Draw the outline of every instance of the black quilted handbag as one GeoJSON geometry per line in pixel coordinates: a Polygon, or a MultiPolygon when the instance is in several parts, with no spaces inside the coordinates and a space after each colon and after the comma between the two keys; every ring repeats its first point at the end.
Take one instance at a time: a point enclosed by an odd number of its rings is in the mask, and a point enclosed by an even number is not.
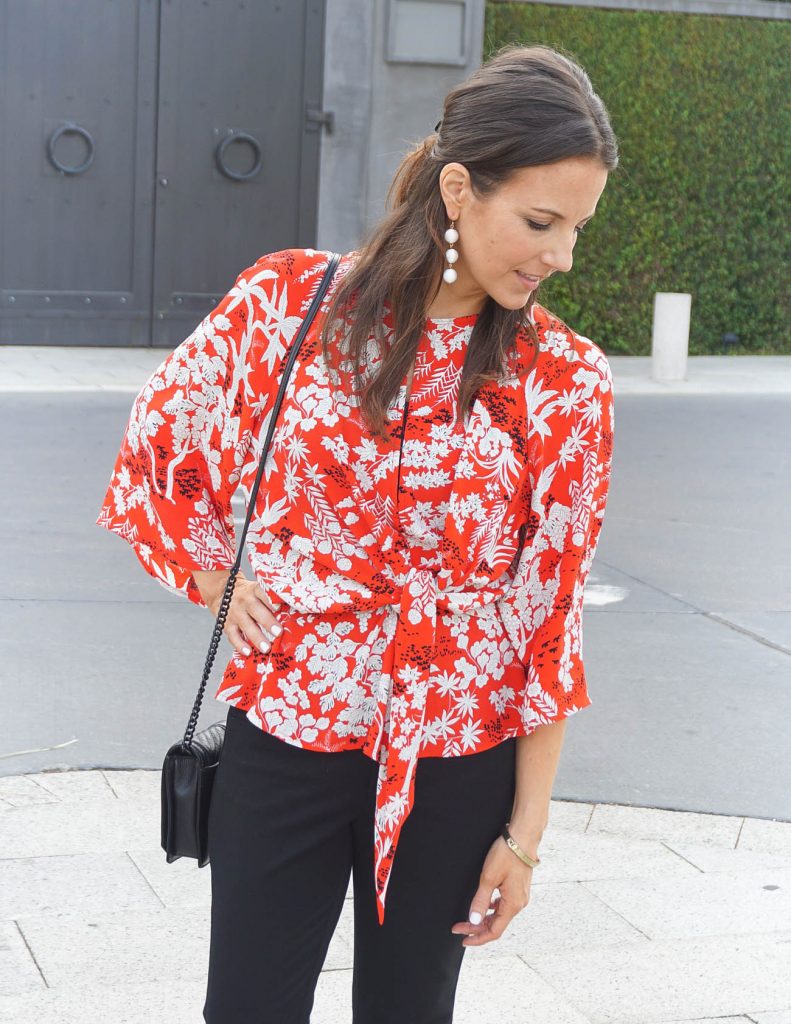
{"type": "Polygon", "coordinates": [[[208,824],[209,808],[215,773],[219,763],[225,735],[225,722],[217,722],[195,735],[195,730],[204,693],[222,635],[244,549],[245,539],[251,519],[267,455],[291,370],[307,331],[316,314],[337,267],[341,255],[333,254],[291,349],[283,374],[252,491],[237,553],[222,598],[207,655],[202,679],[183,739],[169,748],[164,759],[161,780],[161,842],[168,864],[181,857],[197,858],[199,868],[209,863],[208,824]]]}

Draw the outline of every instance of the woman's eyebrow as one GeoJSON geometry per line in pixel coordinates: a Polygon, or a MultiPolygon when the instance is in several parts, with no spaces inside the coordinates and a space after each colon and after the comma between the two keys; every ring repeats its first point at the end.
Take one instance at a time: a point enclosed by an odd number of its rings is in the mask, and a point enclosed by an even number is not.
{"type": "MultiPolygon", "coordinates": [[[[545,213],[563,220],[565,219],[562,214],[559,213],[550,209],[534,207],[533,209],[539,212],[545,213]]],[[[586,222],[594,217],[594,213],[592,213],[586,217],[583,222],[586,222]]]]}

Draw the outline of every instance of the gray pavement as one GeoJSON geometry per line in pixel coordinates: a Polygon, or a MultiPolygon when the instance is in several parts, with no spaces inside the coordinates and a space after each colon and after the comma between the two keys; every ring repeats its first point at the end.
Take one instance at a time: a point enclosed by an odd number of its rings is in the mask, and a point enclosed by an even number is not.
{"type": "MultiPolygon", "coordinates": [[[[754,819],[554,800],[528,905],[497,943],[466,951],[458,990],[456,1024],[581,1024],[726,1021],[791,1024],[791,824],[754,819]]],[[[210,869],[182,859],[168,866],[158,845],[159,783],[158,771],[85,771],[0,778],[0,1020],[22,1024],[200,1024],[208,955],[210,869]]],[[[352,898],[348,894],[318,985],[312,1024],[349,1024],[353,954],[352,898]]]]}
{"type": "MultiPolygon", "coordinates": [[[[611,357],[616,393],[616,448],[607,518],[586,594],[585,655],[592,706],[570,720],[530,903],[498,943],[467,951],[457,997],[456,1022],[542,1024],[752,1021],[756,1024],[791,1024],[791,771],[788,757],[791,704],[791,442],[791,357],[690,357],[688,380],[671,386],[650,381],[648,359],[611,357]]],[[[126,545],[93,525],[134,393],[166,354],[163,350],[0,348],[0,426],[7,441],[0,453],[3,576],[0,692],[0,1021],[89,1024],[200,1021],[208,951],[209,871],[183,860],[167,866],[159,842],[159,770],[164,751],[186,724],[210,635],[209,614],[168,594],[146,575],[126,545]]],[[[349,1022],[353,939],[350,893],[317,988],[313,1024],[349,1022]]],[[[225,718],[226,707],[207,699],[200,724],[225,718]]]]}

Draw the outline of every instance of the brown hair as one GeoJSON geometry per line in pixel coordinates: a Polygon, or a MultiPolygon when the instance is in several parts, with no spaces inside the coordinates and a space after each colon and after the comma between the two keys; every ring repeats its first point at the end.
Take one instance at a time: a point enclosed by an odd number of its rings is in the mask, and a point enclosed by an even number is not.
{"type": "MultiPolygon", "coordinates": [[[[445,164],[458,161],[467,168],[475,196],[487,197],[518,169],[580,156],[595,156],[609,172],[618,165],[617,143],[605,107],[594,91],[588,75],[575,61],[544,45],[507,45],[445,97],[440,128],[414,147],[399,165],[386,197],[392,208],[364,239],[355,262],[336,287],[321,334],[323,352],[328,368],[340,372],[341,364],[353,373],[351,392],[358,394],[361,414],[371,432],[385,436],[388,409],[415,358],[428,309],[437,292],[444,262],[446,213],[439,187],[439,173],[445,164]],[[382,358],[377,375],[365,382],[360,370],[368,368],[368,340],[373,334],[382,358]],[[387,350],[382,320],[386,305],[392,313],[393,341],[387,350]]],[[[536,289],[523,309],[507,309],[488,297],[474,324],[460,382],[457,423],[468,413],[478,388],[508,372],[508,361],[515,352],[517,329],[525,330],[533,342],[533,366],[538,355],[538,335],[527,317],[536,289]]]]}

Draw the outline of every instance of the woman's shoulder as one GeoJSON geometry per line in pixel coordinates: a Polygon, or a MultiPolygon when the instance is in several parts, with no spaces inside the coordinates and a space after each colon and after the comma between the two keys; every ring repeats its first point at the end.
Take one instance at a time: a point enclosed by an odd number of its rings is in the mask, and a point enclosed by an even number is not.
{"type": "MultiPolygon", "coordinates": [[[[264,254],[238,274],[233,293],[243,293],[261,319],[268,320],[273,318],[279,320],[293,316],[303,316],[314,297],[334,251],[311,248],[289,248],[264,254]]],[[[356,250],[349,253],[340,253],[341,259],[334,276],[333,285],[340,281],[357,255],[356,250]]]]}
{"type": "Polygon", "coordinates": [[[547,308],[535,301],[531,310],[531,317],[538,333],[541,354],[555,362],[563,363],[573,374],[582,367],[588,370],[595,370],[602,380],[612,383],[612,374],[607,355],[598,344],[572,327],[547,308]]]}
{"type": "MultiPolygon", "coordinates": [[[[242,273],[253,276],[262,272],[269,272],[280,278],[300,283],[310,281],[317,275],[323,274],[331,258],[335,253],[331,250],[323,250],[311,248],[290,248],[264,254],[242,273]]],[[[356,252],[340,253],[342,265],[355,256],[356,252]]]]}

